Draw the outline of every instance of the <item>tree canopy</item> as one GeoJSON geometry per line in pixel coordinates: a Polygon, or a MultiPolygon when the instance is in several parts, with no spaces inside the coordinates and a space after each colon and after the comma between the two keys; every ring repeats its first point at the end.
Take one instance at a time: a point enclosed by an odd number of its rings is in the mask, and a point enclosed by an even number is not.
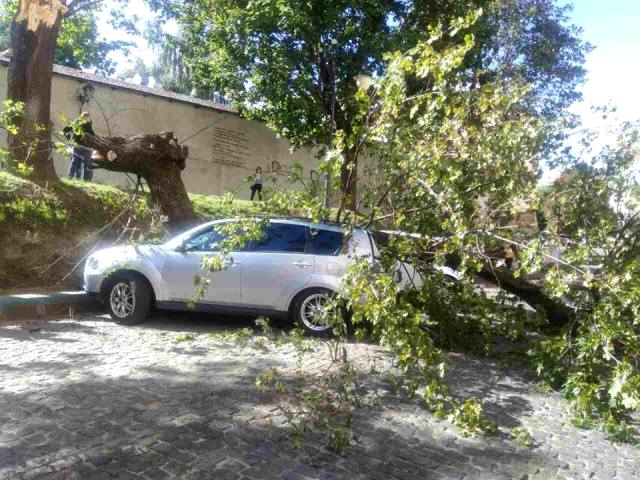
{"type": "MultiPolygon", "coordinates": [[[[173,2],[172,10],[184,32],[180,50],[196,84],[224,92],[246,116],[262,119],[279,134],[287,138],[296,146],[324,146],[332,139],[331,114],[335,114],[335,128],[350,136],[357,113],[355,76],[362,73],[381,76],[388,64],[386,53],[395,50],[407,51],[421,41],[427,28],[437,22],[448,24],[450,19],[464,16],[470,9],[483,8],[483,13],[472,28],[475,42],[459,67],[465,73],[468,82],[482,84],[494,78],[526,82],[532,87],[521,100],[521,105],[547,117],[557,116],[579,96],[577,88],[584,78],[583,60],[588,47],[579,37],[579,30],[567,23],[567,7],[558,7],[553,0],[453,0],[445,2],[416,1],[358,2],[241,1],[237,0],[212,1],[200,0],[189,2],[173,2]]],[[[353,149],[346,145],[343,156],[345,164],[358,163],[353,149]]],[[[445,48],[449,40],[438,40],[437,48],[445,48]]]]}
{"type": "Polygon", "coordinates": [[[163,27],[165,21],[161,15],[153,20],[149,21],[144,32],[144,36],[154,52],[154,59],[149,67],[141,58],[137,58],[132,68],[120,74],[120,78],[127,79],[139,74],[142,85],[149,85],[152,79],[156,87],[182,94],[196,96],[200,98],[222,101],[222,96],[212,88],[200,85],[194,78],[193,70],[184,57],[182,50],[184,48],[183,33],[180,31],[174,34],[164,32],[163,27]]]}

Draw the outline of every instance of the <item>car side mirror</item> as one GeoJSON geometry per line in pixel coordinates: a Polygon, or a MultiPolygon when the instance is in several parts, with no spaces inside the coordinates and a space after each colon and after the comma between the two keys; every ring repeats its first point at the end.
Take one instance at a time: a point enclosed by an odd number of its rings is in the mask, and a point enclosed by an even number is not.
{"type": "Polygon", "coordinates": [[[194,245],[190,245],[187,241],[184,241],[174,249],[177,252],[183,253],[188,251],[192,249],[194,245]]]}

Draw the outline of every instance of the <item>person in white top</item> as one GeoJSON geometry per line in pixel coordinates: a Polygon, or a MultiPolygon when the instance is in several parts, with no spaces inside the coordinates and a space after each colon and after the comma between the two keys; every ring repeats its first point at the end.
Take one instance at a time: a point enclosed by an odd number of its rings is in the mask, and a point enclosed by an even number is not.
{"type": "Polygon", "coordinates": [[[251,200],[252,202],[257,191],[258,196],[258,200],[262,201],[262,194],[261,194],[263,182],[264,180],[261,167],[257,167],[255,176],[250,188],[251,188],[251,200]]]}

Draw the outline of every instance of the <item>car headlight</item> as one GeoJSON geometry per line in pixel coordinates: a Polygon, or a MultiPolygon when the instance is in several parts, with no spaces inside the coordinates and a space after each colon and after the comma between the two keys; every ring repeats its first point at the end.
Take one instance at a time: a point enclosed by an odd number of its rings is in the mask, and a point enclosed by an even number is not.
{"type": "Polygon", "coordinates": [[[99,262],[98,258],[94,256],[90,256],[87,261],[87,266],[92,269],[97,269],[99,262]]]}

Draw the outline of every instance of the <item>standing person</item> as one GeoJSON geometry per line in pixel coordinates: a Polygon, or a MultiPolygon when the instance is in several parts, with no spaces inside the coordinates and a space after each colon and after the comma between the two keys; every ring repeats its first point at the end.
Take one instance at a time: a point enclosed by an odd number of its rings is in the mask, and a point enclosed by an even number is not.
{"type": "MultiPolygon", "coordinates": [[[[79,145],[75,145],[72,150],[71,162],[68,174],[69,178],[81,178],[81,173],[84,180],[89,181],[93,178],[92,161],[91,162],[92,150],[79,145]]],[[[92,127],[92,123],[89,112],[82,112],[78,120],[83,135],[74,134],[72,125],[68,125],[63,129],[63,133],[67,139],[72,140],[77,143],[85,133],[95,135],[94,131],[92,127]]]]}
{"type": "Polygon", "coordinates": [[[71,179],[75,178],[80,180],[82,172],[82,159],[80,155],[76,155],[76,147],[70,148],[66,152],[70,154],[70,161],[68,174],[68,178],[71,179]]]}
{"type": "Polygon", "coordinates": [[[505,264],[508,270],[512,270],[516,254],[514,249],[511,245],[507,245],[505,249],[505,264]]]}
{"type": "Polygon", "coordinates": [[[264,180],[261,167],[257,167],[255,176],[250,188],[251,188],[251,200],[252,202],[257,191],[258,194],[258,200],[262,202],[262,196],[261,194],[263,182],[264,180]]]}

